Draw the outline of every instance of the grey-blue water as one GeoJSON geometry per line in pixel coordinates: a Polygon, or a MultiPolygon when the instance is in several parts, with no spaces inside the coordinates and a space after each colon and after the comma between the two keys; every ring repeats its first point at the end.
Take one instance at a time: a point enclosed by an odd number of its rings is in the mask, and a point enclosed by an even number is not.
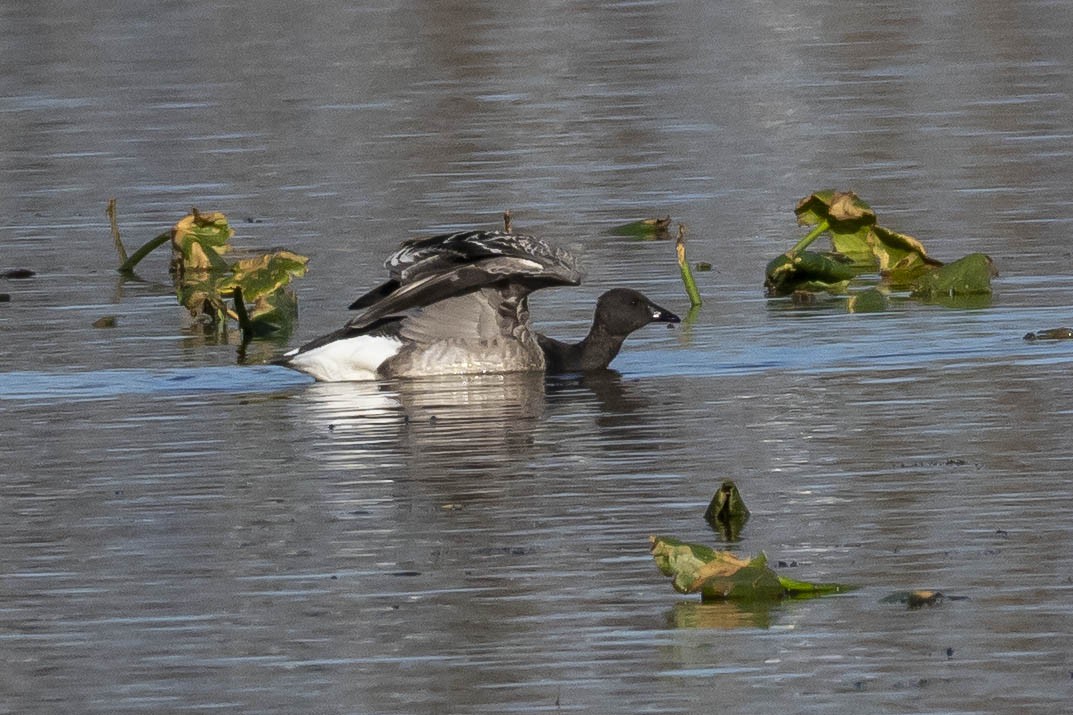
{"type": "Polygon", "coordinates": [[[34,269],[33,278],[0,280],[0,456],[0,712],[499,713],[1060,713],[1073,698],[1073,449],[1073,343],[1022,341],[1027,331],[1073,324],[1073,44],[1073,5],[1033,0],[1012,3],[648,2],[95,3],[7,0],[0,12],[0,269],[34,269]],[[608,227],[664,213],[688,225],[690,258],[715,265],[698,276],[705,305],[681,328],[648,327],[629,340],[611,375],[580,379],[513,376],[329,385],[262,363],[285,348],[340,326],[349,301],[383,278],[382,258],[404,238],[458,228],[494,228],[509,207],[519,228],[576,249],[589,270],[582,288],[543,291],[531,301],[536,323],[559,338],[583,334],[596,296],[611,285],[633,285],[682,315],[688,311],[671,244],[612,237],[608,227]],[[876,209],[883,224],[918,237],[938,259],[987,252],[1001,270],[989,303],[965,310],[898,300],[883,314],[848,315],[838,302],[797,309],[762,295],[763,265],[802,235],[791,213],[796,200],[820,188],[854,189],[876,209]],[[163,252],[143,261],[136,281],[119,279],[104,208],[114,196],[126,245],[139,246],[196,207],[228,214],[244,247],[286,246],[311,257],[309,274],[296,283],[302,312],[292,337],[247,347],[203,336],[176,305],[163,252]],[[648,556],[648,535],[665,534],[769,558],[788,577],[859,585],[848,595],[760,607],[707,603],[675,593],[648,556]],[[726,546],[700,516],[720,481],[735,479],[753,513],[739,542],[726,546]],[[967,598],[916,611],[880,600],[890,592],[929,587],[967,598]]]}

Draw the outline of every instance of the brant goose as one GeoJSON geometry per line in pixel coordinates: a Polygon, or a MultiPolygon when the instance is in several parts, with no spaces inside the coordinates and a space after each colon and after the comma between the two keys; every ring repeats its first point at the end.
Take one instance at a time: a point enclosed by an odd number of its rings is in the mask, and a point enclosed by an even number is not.
{"type": "Polygon", "coordinates": [[[470,231],[407,241],[385,261],[391,277],[353,302],[350,308],[364,311],[340,329],[284,354],[277,363],[309,374],[321,381],[369,380],[384,377],[417,377],[447,374],[501,373],[526,371],[577,372],[606,369],[629,333],[652,322],[678,323],[680,318],[635,291],[621,288],[610,290],[599,298],[591,331],[579,344],[567,344],[536,333],[530,324],[527,296],[543,287],[580,284],[581,276],[573,255],[532,236],[498,231],[470,231]]]}

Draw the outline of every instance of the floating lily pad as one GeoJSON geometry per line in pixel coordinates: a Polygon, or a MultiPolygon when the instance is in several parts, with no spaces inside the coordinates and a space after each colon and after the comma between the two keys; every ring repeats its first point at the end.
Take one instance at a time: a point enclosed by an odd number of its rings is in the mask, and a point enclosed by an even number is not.
{"type": "MultiPolygon", "coordinates": [[[[799,224],[813,226],[811,230],[787,252],[768,263],[765,272],[765,288],[769,296],[797,296],[804,292],[847,293],[852,281],[871,272],[883,277],[884,286],[912,289],[911,297],[956,307],[978,307],[990,290],[990,278],[996,274],[991,260],[982,254],[973,254],[947,266],[929,255],[921,242],[913,237],[879,225],[874,210],[854,193],[826,190],[813,193],[801,200],[795,209],[799,224]],[[823,234],[828,234],[834,253],[811,252],[806,249],[823,234]],[[965,296],[977,296],[970,301],[965,296]]],[[[871,293],[851,296],[847,306],[851,312],[879,311],[886,308],[887,296],[871,293]]]]}
{"type": "Polygon", "coordinates": [[[943,296],[959,296],[989,294],[991,290],[991,278],[998,274],[994,264],[989,257],[981,253],[974,253],[924,274],[912,283],[912,296],[927,299],[943,296]]]}

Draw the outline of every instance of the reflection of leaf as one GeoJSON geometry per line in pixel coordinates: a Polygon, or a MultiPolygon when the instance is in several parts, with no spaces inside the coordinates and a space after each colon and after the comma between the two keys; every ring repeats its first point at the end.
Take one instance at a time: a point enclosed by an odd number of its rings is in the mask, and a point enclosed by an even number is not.
{"type": "Polygon", "coordinates": [[[857,274],[851,265],[841,262],[832,256],[804,250],[793,255],[782,254],[767,264],[765,285],[768,295],[788,295],[801,290],[813,292],[824,291],[831,293],[844,293],[848,284],[857,274]]]}
{"type": "Polygon", "coordinates": [[[864,290],[853,293],[850,297],[847,303],[847,310],[851,313],[882,312],[888,308],[888,300],[886,294],[882,291],[876,288],[869,288],[864,290]]]}
{"type": "Polygon", "coordinates": [[[613,235],[626,236],[644,240],[664,240],[670,238],[669,229],[671,222],[670,215],[659,218],[652,218],[640,220],[617,226],[607,232],[613,235]]]}
{"type": "Polygon", "coordinates": [[[771,613],[773,602],[724,601],[707,602],[683,601],[676,603],[668,617],[671,625],[678,628],[729,629],[750,627],[768,629],[772,623],[771,613]]]}
{"type": "Polygon", "coordinates": [[[751,601],[775,600],[788,596],[818,595],[846,591],[846,587],[836,584],[814,584],[780,577],[767,566],[766,557],[762,554],[750,559],[741,559],[728,552],[720,552],[701,545],[687,543],[668,537],[651,536],[651,554],[663,574],[672,577],[672,586],[681,593],[700,593],[704,600],[729,599],[751,601]]]}
{"type": "Polygon", "coordinates": [[[987,294],[991,292],[990,281],[997,272],[991,259],[984,254],[974,253],[926,273],[912,283],[912,296],[927,299],[945,296],[957,296],[987,294]]]}

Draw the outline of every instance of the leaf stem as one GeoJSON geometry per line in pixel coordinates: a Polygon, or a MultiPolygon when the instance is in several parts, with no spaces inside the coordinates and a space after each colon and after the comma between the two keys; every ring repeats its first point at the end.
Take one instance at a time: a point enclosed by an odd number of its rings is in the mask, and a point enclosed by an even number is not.
{"type": "Polygon", "coordinates": [[[114,197],[109,200],[106,211],[107,216],[109,220],[113,243],[117,251],[121,265],[125,265],[128,260],[128,255],[120,237],[116,213],[116,200],[114,197]]]}
{"type": "Polygon", "coordinates": [[[677,260],[679,265],[683,282],[692,307],[698,307],[702,305],[702,300],[690,267],[686,258],[685,245],[685,237],[686,229],[684,225],[679,224],[676,245],[677,260]]]}
{"type": "Polygon", "coordinates": [[[158,247],[171,239],[171,230],[162,233],[149,241],[141,247],[121,264],[118,270],[121,273],[127,274],[132,273],[135,267],[145,256],[158,247]]]}
{"type": "Polygon", "coordinates": [[[806,248],[821,234],[829,229],[830,225],[828,219],[824,219],[819,223],[804,237],[795,244],[785,255],[792,258],[797,255],[806,248]]]}

